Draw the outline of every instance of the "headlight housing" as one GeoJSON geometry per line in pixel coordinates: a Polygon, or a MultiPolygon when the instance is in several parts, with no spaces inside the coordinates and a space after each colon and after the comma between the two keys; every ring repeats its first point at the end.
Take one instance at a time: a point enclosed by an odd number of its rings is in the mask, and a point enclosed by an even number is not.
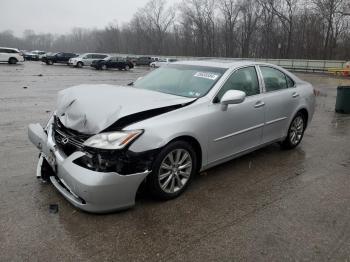
{"type": "Polygon", "coordinates": [[[130,131],[125,131],[109,132],[98,134],[90,138],[84,142],[84,146],[100,149],[113,150],[123,149],[124,148],[138,137],[143,133],[143,130],[134,130],[130,131]]]}

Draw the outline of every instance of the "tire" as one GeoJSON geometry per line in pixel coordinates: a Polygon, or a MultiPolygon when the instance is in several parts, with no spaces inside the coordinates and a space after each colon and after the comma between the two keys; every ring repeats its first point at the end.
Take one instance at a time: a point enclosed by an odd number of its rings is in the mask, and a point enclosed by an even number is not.
{"type": "Polygon", "coordinates": [[[107,70],[107,66],[106,65],[102,65],[101,70],[107,70]]]}
{"type": "Polygon", "coordinates": [[[9,59],[8,63],[13,65],[14,64],[15,64],[19,61],[17,59],[12,57],[12,58],[9,59]]]}
{"type": "Polygon", "coordinates": [[[146,182],[151,195],[157,199],[162,200],[168,200],[176,198],[184,192],[189,185],[197,171],[197,158],[196,153],[193,148],[189,143],[182,141],[176,141],[169,144],[164,148],[160,152],[153,163],[152,172],[147,178],[146,182]]]}
{"type": "Polygon", "coordinates": [[[82,68],[84,66],[83,62],[78,62],[76,66],[78,68],[82,68]]]}
{"type": "Polygon", "coordinates": [[[47,60],[46,63],[48,65],[53,65],[53,61],[51,60],[47,60]]]}
{"type": "Polygon", "coordinates": [[[128,65],[126,65],[124,69],[127,71],[131,70],[130,69],[130,66],[128,65]]]}
{"type": "Polygon", "coordinates": [[[281,147],[284,149],[293,149],[298,146],[301,142],[303,138],[305,130],[306,124],[306,117],[300,112],[296,114],[296,115],[293,119],[290,126],[288,130],[287,136],[283,142],[281,143],[281,147]]]}

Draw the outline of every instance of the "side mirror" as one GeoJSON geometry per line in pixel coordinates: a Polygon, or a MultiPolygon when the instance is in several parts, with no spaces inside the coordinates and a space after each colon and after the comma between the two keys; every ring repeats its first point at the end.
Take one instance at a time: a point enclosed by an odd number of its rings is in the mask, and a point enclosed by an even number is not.
{"type": "Polygon", "coordinates": [[[221,100],[220,102],[222,106],[223,111],[226,111],[229,104],[238,104],[242,103],[245,99],[246,97],[246,93],[242,91],[236,90],[228,90],[224,95],[221,100]]]}

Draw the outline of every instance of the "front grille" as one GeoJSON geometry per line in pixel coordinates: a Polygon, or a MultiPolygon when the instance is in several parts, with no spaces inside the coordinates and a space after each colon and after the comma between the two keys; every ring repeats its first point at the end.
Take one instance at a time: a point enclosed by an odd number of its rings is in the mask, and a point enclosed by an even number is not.
{"type": "Polygon", "coordinates": [[[59,149],[64,152],[66,156],[69,156],[75,152],[80,151],[82,151],[84,147],[83,143],[91,136],[89,135],[82,134],[78,132],[65,127],[61,122],[58,117],[55,117],[53,128],[53,131],[54,139],[59,149]]]}

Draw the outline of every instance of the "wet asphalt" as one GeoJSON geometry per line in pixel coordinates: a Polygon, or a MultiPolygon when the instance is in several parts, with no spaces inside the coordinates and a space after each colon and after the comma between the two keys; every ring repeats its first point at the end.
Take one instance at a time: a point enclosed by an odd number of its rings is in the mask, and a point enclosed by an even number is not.
{"type": "Polygon", "coordinates": [[[0,261],[350,261],[350,115],[341,115],[334,112],[337,85],[350,85],[350,80],[314,74],[297,74],[303,79],[311,82],[320,91],[314,118],[306,133],[302,144],[294,151],[282,151],[278,145],[272,145],[240,158],[214,168],[197,176],[186,193],[176,200],[165,202],[157,202],[144,193],[139,196],[135,208],[126,211],[107,215],[95,215],[82,212],[74,208],[51,186],[36,180],[35,173],[38,152],[27,139],[27,125],[35,121],[44,124],[55,107],[56,92],[67,87],[84,83],[126,84],[145,74],[149,69],[140,68],[127,72],[114,71],[102,72],[89,69],[76,69],[61,65],[47,66],[38,62],[26,62],[22,65],[12,66],[0,63],[0,261]],[[58,213],[54,208],[50,210],[50,205],[58,205],[58,213]]]}

